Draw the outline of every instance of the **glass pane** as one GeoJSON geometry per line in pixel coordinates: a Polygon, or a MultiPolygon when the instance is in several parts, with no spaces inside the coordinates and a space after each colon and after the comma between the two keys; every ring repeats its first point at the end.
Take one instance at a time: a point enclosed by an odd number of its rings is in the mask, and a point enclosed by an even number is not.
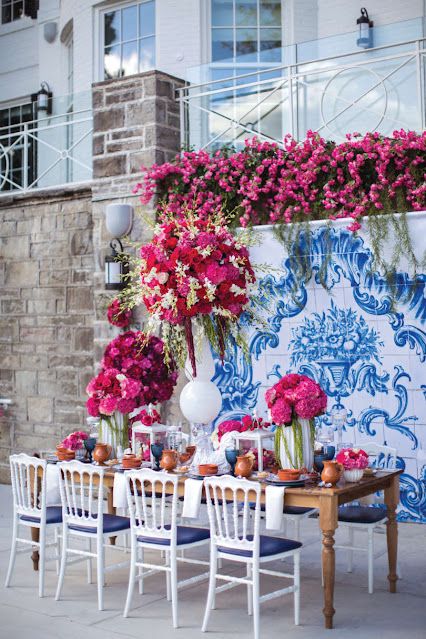
{"type": "Polygon", "coordinates": [[[127,76],[132,75],[138,73],[138,63],[137,44],[137,40],[123,44],[122,49],[122,65],[123,75],[127,76]]]}
{"type": "Polygon", "coordinates": [[[120,45],[114,45],[105,49],[104,62],[104,69],[105,79],[109,79],[113,78],[120,77],[120,45]]]}
{"type": "Polygon", "coordinates": [[[114,11],[105,14],[104,19],[104,43],[106,47],[120,41],[121,34],[120,33],[120,11],[114,11]]]}
{"type": "Polygon", "coordinates": [[[265,62],[281,62],[281,29],[261,29],[260,34],[260,61],[265,62]]]}
{"type": "Polygon", "coordinates": [[[6,6],[2,6],[2,22],[3,24],[8,23],[11,21],[11,5],[4,5],[6,6]]]}
{"type": "Polygon", "coordinates": [[[19,124],[21,120],[20,115],[20,107],[18,106],[10,109],[10,121],[12,125],[19,124]]]}
{"type": "MultiPolygon", "coordinates": [[[[9,123],[9,109],[2,109],[4,110],[0,110],[0,128],[5,127],[7,127],[9,123]]],[[[0,135],[4,135],[7,131],[0,131],[0,135]]]]}
{"type": "Polygon", "coordinates": [[[25,104],[21,106],[22,110],[22,121],[31,121],[32,119],[32,104],[25,104]]]}
{"type": "Polygon", "coordinates": [[[249,61],[256,60],[257,54],[257,29],[238,29],[236,32],[236,56],[245,56],[244,61],[249,61]]]}
{"type": "Polygon", "coordinates": [[[155,2],[148,2],[140,5],[139,9],[140,13],[140,36],[143,37],[151,35],[155,35],[155,2]]]}
{"type": "Polygon", "coordinates": [[[211,6],[212,18],[212,26],[233,26],[233,4],[232,0],[212,0],[211,6]]]}
{"type": "Polygon", "coordinates": [[[148,38],[143,38],[140,42],[139,67],[139,72],[141,72],[155,68],[155,37],[150,37],[148,38]]]}
{"type": "Polygon", "coordinates": [[[260,0],[260,26],[281,26],[281,0],[260,0]]]}
{"type": "Polygon", "coordinates": [[[15,20],[19,19],[23,14],[23,2],[22,0],[13,4],[13,15],[12,19],[15,20]]]}
{"type": "Polygon", "coordinates": [[[133,6],[127,7],[122,10],[122,40],[125,41],[131,40],[137,38],[137,5],[133,6]]]}
{"type": "Polygon", "coordinates": [[[257,16],[257,0],[245,0],[243,1],[237,0],[235,4],[235,20],[236,26],[256,26],[258,21],[257,16]]]}
{"type": "Polygon", "coordinates": [[[232,29],[212,29],[212,61],[215,61],[233,58],[233,33],[232,29]]]}

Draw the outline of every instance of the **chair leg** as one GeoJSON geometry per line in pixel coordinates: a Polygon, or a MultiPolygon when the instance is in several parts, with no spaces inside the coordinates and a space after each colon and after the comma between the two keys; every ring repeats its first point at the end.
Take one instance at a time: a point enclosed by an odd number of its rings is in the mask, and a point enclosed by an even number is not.
{"type": "MultiPolygon", "coordinates": [[[[87,561],[87,583],[90,584],[92,583],[92,560],[90,556],[87,561]]],[[[88,552],[92,551],[91,537],[89,537],[87,541],[88,541],[87,548],[88,552]]]]}
{"type": "Polygon", "coordinates": [[[55,525],[54,530],[55,552],[57,557],[55,563],[56,572],[57,576],[59,575],[60,565],[60,538],[58,532],[58,527],[56,526],[55,525]]]}
{"type": "Polygon", "coordinates": [[[68,529],[66,525],[64,525],[62,531],[62,538],[61,561],[60,570],[55,598],[56,601],[58,601],[60,597],[61,592],[65,574],[67,554],[68,534],[68,529]]]}
{"type": "Polygon", "coordinates": [[[374,531],[373,527],[369,527],[368,530],[368,590],[369,594],[373,594],[374,569],[374,531]]]}
{"type": "Polygon", "coordinates": [[[45,571],[46,549],[46,526],[42,525],[40,528],[40,533],[39,544],[40,542],[39,551],[39,596],[41,599],[44,595],[44,587],[45,571]]]}
{"type": "MultiPolygon", "coordinates": [[[[350,549],[348,550],[348,554],[347,573],[351,573],[353,569],[353,551],[354,550],[350,549]]],[[[350,526],[348,526],[348,545],[352,547],[354,546],[354,529],[350,526]]]]}
{"type": "MultiPolygon", "coordinates": [[[[171,571],[167,569],[166,574],[166,597],[167,601],[171,601],[171,571]]],[[[170,567],[170,553],[166,551],[165,556],[165,565],[169,567],[170,567]]]]}
{"type": "Polygon", "coordinates": [[[176,548],[171,550],[170,557],[171,591],[172,609],[173,627],[178,629],[178,597],[177,574],[177,565],[176,548]]]}
{"type": "Polygon", "coordinates": [[[300,624],[300,553],[296,552],[293,557],[294,565],[294,585],[295,589],[294,594],[294,622],[296,626],[300,624]]]}
{"type": "Polygon", "coordinates": [[[294,538],[296,541],[300,541],[300,521],[299,517],[295,517],[294,522],[294,538]]]}
{"type": "Polygon", "coordinates": [[[104,551],[103,536],[98,534],[96,542],[97,546],[97,580],[98,602],[98,608],[100,612],[104,609],[103,600],[103,591],[105,574],[104,567],[104,551]]]}
{"type": "Polygon", "coordinates": [[[209,586],[204,617],[202,627],[202,632],[206,632],[213,601],[215,596],[216,581],[217,561],[217,555],[216,550],[211,543],[210,558],[210,563],[209,586]]]}
{"type": "Polygon", "coordinates": [[[5,583],[5,587],[9,587],[14,567],[16,556],[17,541],[16,541],[19,522],[18,517],[14,515],[13,525],[12,538],[12,542],[10,554],[9,564],[5,583]]]}
{"type": "MultiPolygon", "coordinates": [[[[144,594],[144,581],[143,574],[144,568],[140,567],[138,572],[139,578],[139,593],[140,595],[144,594]]],[[[143,564],[144,560],[144,550],[142,546],[139,550],[139,559],[143,564]]]]}
{"type": "Polygon", "coordinates": [[[252,599],[253,603],[253,615],[254,635],[254,639],[259,639],[260,633],[260,622],[259,618],[260,614],[259,589],[259,568],[258,564],[252,566],[253,595],[252,599]]]}
{"type": "Polygon", "coordinates": [[[136,573],[136,566],[137,554],[136,543],[133,533],[131,539],[131,550],[130,567],[128,588],[125,606],[123,614],[123,617],[128,617],[131,601],[133,593],[136,573]]]}
{"type": "MultiPolygon", "coordinates": [[[[248,615],[252,615],[253,613],[253,589],[251,584],[247,584],[247,601],[248,615]]],[[[246,573],[247,579],[253,580],[252,579],[252,565],[248,561],[247,565],[247,569],[246,573]]]]}

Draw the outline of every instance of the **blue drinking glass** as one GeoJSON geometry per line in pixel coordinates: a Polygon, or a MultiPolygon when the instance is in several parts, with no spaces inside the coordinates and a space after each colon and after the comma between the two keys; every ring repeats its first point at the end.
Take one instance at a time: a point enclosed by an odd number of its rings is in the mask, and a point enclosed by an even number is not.
{"type": "Polygon", "coordinates": [[[90,437],[84,440],[84,446],[89,456],[88,463],[92,463],[93,459],[92,458],[92,453],[96,445],[97,441],[95,437],[90,437]]]}
{"type": "Polygon", "coordinates": [[[326,460],[331,460],[334,458],[335,454],[335,446],[330,444],[325,444],[323,447],[323,453],[326,457],[325,456],[326,460]]]}
{"type": "Polygon", "coordinates": [[[157,442],[151,445],[151,451],[154,457],[156,465],[154,469],[154,470],[159,471],[160,469],[160,461],[163,451],[164,447],[164,443],[157,442]]]}
{"type": "Polygon", "coordinates": [[[225,455],[226,459],[230,465],[231,467],[231,471],[232,475],[234,475],[235,465],[236,465],[237,457],[239,453],[238,449],[232,448],[226,448],[225,451],[225,455]]]}

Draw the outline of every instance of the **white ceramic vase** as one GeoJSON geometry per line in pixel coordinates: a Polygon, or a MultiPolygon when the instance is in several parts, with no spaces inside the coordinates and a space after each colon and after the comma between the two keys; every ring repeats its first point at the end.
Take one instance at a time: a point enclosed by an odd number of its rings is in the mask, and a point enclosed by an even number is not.
{"type": "Polygon", "coordinates": [[[346,482],[355,483],[355,482],[359,482],[363,476],[364,470],[362,469],[345,469],[343,475],[346,482]]]}
{"type": "Polygon", "coordinates": [[[277,431],[281,431],[278,442],[276,440],[276,449],[278,453],[281,464],[281,468],[307,468],[309,472],[312,471],[314,455],[313,444],[310,420],[307,419],[297,418],[297,421],[300,426],[300,431],[302,443],[301,452],[296,443],[297,436],[293,424],[291,426],[277,427],[277,431]],[[285,443],[283,440],[285,437],[285,443]]]}

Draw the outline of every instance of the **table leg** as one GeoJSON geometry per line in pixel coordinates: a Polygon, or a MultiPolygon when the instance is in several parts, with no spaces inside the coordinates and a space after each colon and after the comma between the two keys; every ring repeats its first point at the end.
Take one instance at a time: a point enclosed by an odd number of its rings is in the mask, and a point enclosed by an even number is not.
{"type": "MultiPolygon", "coordinates": [[[[116,513],[116,509],[113,505],[113,489],[109,488],[107,495],[107,505],[108,513],[111,514],[115,515],[116,513]]],[[[116,541],[117,537],[113,536],[114,537],[109,537],[110,543],[112,545],[116,545],[116,541]]]]}
{"type": "Polygon", "coordinates": [[[387,540],[388,560],[389,572],[388,576],[389,584],[389,591],[392,593],[396,593],[396,583],[398,578],[397,573],[397,556],[398,528],[396,518],[396,509],[398,505],[400,496],[399,485],[399,476],[396,476],[391,479],[391,484],[384,490],[384,500],[387,507],[387,515],[388,519],[387,524],[387,540]]]}
{"type": "Polygon", "coordinates": [[[324,605],[323,612],[325,620],[325,628],[329,629],[333,628],[333,618],[335,611],[333,605],[334,595],[335,565],[334,534],[338,524],[338,504],[337,499],[334,495],[327,496],[320,497],[319,522],[323,537],[322,558],[322,565],[324,585],[324,605]]]}
{"type": "MultiPolygon", "coordinates": [[[[39,567],[39,551],[36,546],[32,553],[31,558],[33,562],[33,569],[34,571],[38,571],[39,567]]],[[[32,541],[37,542],[39,542],[40,533],[40,529],[36,527],[31,527],[31,537],[32,541]]]]}

